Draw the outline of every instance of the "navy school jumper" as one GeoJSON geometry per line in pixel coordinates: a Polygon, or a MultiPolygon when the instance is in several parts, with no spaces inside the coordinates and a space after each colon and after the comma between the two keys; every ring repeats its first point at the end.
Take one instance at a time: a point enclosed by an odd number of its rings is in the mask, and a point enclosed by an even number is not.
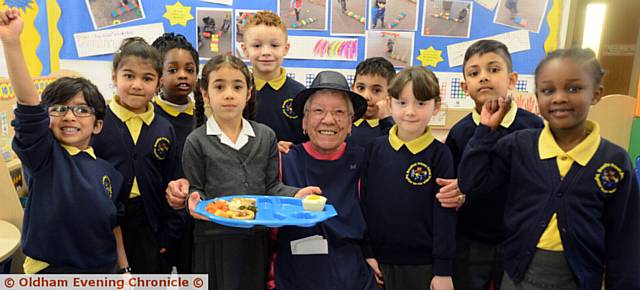
{"type": "MultiPolygon", "coordinates": [[[[461,206],[457,212],[457,232],[465,236],[474,240],[492,244],[501,244],[505,237],[505,233],[503,217],[504,207],[504,200],[500,197],[505,195],[506,187],[495,188],[494,194],[488,194],[481,196],[467,196],[465,203],[461,206]]],[[[472,113],[470,113],[454,125],[448,134],[445,143],[452,152],[454,163],[454,169],[457,176],[457,170],[465,147],[473,135],[477,126],[472,117],[472,113]]],[[[545,125],[540,117],[524,109],[518,108],[513,123],[507,128],[500,126],[497,131],[501,136],[505,136],[519,130],[534,128],[541,128],[545,125]]]]}
{"type": "Polygon", "coordinates": [[[149,126],[143,123],[137,143],[134,145],[131,135],[126,125],[107,107],[102,133],[93,139],[93,145],[98,156],[107,160],[124,176],[124,193],[120,198],[126,206],[135,176],[137,180],[147,219],[158,240],[160,247],[169,248],[174,245],[181,235],[185,220],[185,214],[181,211],[171,209],[166,201],[165,192],[168,182],[179,178],[181,173],[181,163],[175,145],[176,138],[173,127],[167,120],[157,114],[149,126]]]}
{"type": "Polygon", "coordinates": [[[164,118],[171,123],[174,129],[176,136],[176,143],[175,148],[180,152],[177,156],[182,156],[181,152],[182,152],[187,136],[195,129],[196,123],[196,119],[194,115],[190,115],[185,113],[181,113],[177,116],[173,116],[166,112],[158,105],[154,102],[154,111],[156,116],[160,116],[164,118]]]}
{"type": "Polygon", "coordinates": [[[436,178],[450,178],[454,175],[451,155],[448,148],[436,139],[420,152],[413,154],[404,145],[397,151],[391,146],[388,135],[376,138],[367,151],[368,157],[362,183],[362,205],[368,228],[368,244],[373,252],[364,254],[376,258],[379,263],[394,265],[433,265],[433,274],[440,276],[451,276],[453,259],[455,255],[455,238],[456,218],[454,209],[444,209],[435,197],[441,187],[435,183],[436,178]]]}
{"type": "Polygon", "coordinates": [[[71,156],[54,137],[49,128],[49,118],[47,110],[41,106],[27,106],[18,104],[12,124],[16,132],[12,147],[21,160],[29,192],[29,200],[25,208],[21,242],[23,251],[28,256],[56,267],[95,268],[115,265],[117,257],[115,239],[113,231],[117,224],[118,211],[116,204],[122,185],[122,176],[107,162],[99,158],[95,159],[85,152],[71,156]]]}
{"type": "Polygon", "coordinates": [[[297,144],[306,141],[307,137],[303,134],[301,117],[294,113],[292,105],[293,99],[299,92],[305,89],[304,85],[287,76],[284,85],[278,90],[274,90],[268,83],[256,94],[256,114],[255,121],[262,123],[274,130],[278,141],[288,141],[297,144]]]}
{"type": "Polygon", "coordinates": [[[517,283],[521,281],[537,248],[537,244],[553,213],[557,213],[558,225],[565,256],[581,290],[600,290],[604,272],[606,290],[640,289],[640,195],[637,181],[627,153],[622,148],[602,138],[600,145],[588,164],[584,167],[575,162],[565,177],[561,179],[555,158],[540,160],[538,145],[541,129],[531,129],[519,131],[502,138],[485,125],[480,125],[469,143],[459,166],[459,185],[461,190],[470,195],[494,192],[495,188],[506,187],[508,195],[501,197],[506,200],[505,209],[506,240],[504,244],[505,260],[505,272],[517,283]]]}

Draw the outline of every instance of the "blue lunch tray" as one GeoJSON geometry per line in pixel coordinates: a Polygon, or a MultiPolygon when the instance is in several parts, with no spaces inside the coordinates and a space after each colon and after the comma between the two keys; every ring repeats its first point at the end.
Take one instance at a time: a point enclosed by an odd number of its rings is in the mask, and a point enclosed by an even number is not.
{"type": "Polygon", "coordinates": [[[258,225],[274,228],[285,226],[311,227],[338,214],[335,209],[331,204],[326,204],[323,211],[319,212],[311,211],[304,211],[301,199],[289,197],[275,196],[243,195],[226,196],[199,202],[195,208],[195,212],[206,217],[212,221],[219,224],[231,227],[248,228],[258,225]],[[210,203],[220,200],[230,201],[233,198],[252,198],[256,199],[257,214],[255,220],[241,220],[233,219],[217,216],[212,213],[206,211],[206,206],[210,203]]]}

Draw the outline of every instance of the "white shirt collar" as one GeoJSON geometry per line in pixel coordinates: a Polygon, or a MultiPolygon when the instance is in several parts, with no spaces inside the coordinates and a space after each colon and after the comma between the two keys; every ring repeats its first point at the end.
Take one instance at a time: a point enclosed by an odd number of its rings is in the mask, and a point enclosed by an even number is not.
{"type": "Polygon", "coordinates": [[[255,133],[250,123],[246,119],[242,118],[242,127],[236,143],[233,143],[227,135],[223,133],[219,126],[213,117],[209,117],[206,123],[206,135],[214,135],[219,138],[221,143],[226,145],[236,150],[240,150],[243,146],[247,144],[249,140],[249,137],[255,137],[255,133]]]}

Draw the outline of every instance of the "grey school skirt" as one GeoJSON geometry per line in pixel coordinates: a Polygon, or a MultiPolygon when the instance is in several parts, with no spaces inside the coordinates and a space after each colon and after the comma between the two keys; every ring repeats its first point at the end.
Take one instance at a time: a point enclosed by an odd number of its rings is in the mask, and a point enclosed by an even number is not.
{"type": "Polygon", "coordinates": [[[515,284],[506,273],[503,276],[501,290],[566,290],[578,290],[576,279],[566,260],[563,252],[557,252],[538,249],[535,254],[527,270],[523,279],[520,283],[515,284]]]}

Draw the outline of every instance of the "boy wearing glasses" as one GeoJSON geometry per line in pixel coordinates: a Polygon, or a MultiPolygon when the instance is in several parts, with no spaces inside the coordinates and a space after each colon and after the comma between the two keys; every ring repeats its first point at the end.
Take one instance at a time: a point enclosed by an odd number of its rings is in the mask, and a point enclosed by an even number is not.
{"type": "Polygon", "coordinates": [[[105,101],[96,87],[84,78],[60,78],[45,88],[40,101],[30,77],[21,48],[20,38],[23,22],[18,9],[14,8],[6,11],[0,11],[0,39],[3,45],[10,80],[17,98],[17,106],[12,124],[15,128],[15,137],[12,146],[22,162],[29,190],[29,199],[24,214],[22,247],[26,257],[24,269],[26,274],[84,273],[107,274],[116,272],[118,263],[127,265],[117,219],[118,207],[115,203],[122,184],[122,177],[109,163],[96,157],[89,145],[93,135],[101,132],[105,111],[105,101]]]}

